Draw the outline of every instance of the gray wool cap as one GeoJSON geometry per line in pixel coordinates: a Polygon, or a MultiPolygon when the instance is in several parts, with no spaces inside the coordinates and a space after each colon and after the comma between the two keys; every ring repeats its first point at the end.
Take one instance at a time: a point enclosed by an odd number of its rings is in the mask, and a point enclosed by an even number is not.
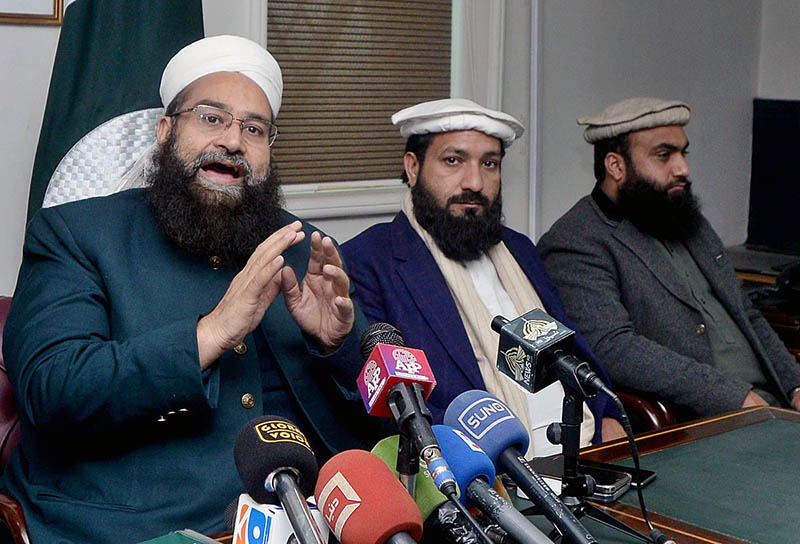
{"type": "Polygon", "coordinates": [[[625,99],[607,107],[598,113],[578,118],[578,124],[585,126],[584,137],[587,142],[592,143],[635,131],[663,126],[674,125],[682,126],[688,124],[690,117],[690,107],[683,102],[675,100],[666,100],[657,98],[635,97],[625,99]]]}

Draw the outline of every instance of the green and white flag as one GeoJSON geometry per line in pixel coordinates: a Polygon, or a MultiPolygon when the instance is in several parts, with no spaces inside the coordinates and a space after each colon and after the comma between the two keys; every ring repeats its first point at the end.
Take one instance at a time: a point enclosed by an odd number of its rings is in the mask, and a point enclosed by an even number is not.
{"type": "Polygon", "coordinates": [[[99,125],[121,114],[160,106],[159,85],[162,71],[169,59],[183,46],[203,37],[202,0],[66,0],[64,17],[51,78],[44,117],[35,159],[28,204],[28,221],[41,206],[50,178],[63,156],[87,133],[99,125]]]}

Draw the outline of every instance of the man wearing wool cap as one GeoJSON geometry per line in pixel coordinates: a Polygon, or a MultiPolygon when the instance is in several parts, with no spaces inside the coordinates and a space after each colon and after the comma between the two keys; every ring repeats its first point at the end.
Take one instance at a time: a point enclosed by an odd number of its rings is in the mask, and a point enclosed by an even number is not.
{"type": "Polygon", "coordinates": [[[138,542],[186,527],[208,534],[222,531],[225,506],[244,491],[231,454],[237,433],[249,420],[274,413],[297,423],[322,461],[337,450],[374,445],[373,426],[355,397],[355,379],[360,369],[358,344],[364,318],[349,296],[350,285],[334,242],[281,209],[278,181],[269,159],[282,92],[281,68],[264,48],[240,37],[221,36],[200,40],[179,51],[164,70],[160,93],[166,110],[157,127],[159,148],[147,187],[40,210],[28,227],[22,268],[5,330],[4,356],[20,409],[22,438],[0,482],[23,506],[32,542],[138,542]]]}
{"type": "MultiPolygon", "coordinates": [[[[342,246],[355,288],[354,296],[370,321],[389,322],[399,329],[408,345],[424,349],[438,382],[428,402],[435,421],[440,421],[447,406],[458,394],[471,389],[485,389],[507,403],[533,433],[531,454],[546,455],[554,449],[544,436],[546,425],[560,419],[563,391],[558,383],[532,396],[496,368],[498,335],[489,328],[493,316],[515,317],[538,307],[569,326],[561,300],[549,280],[533,244],[527,237],[502,225],[501,166],[506,149],[525,131],[516,118],[463,99],[446,99],[414,105],[395,114],[391,119],[406,139],[403,178],[410,186],[401,210],[391,223],[375,225],[342,246]]],[[[622,429],[617,421],[607,416],[613,411],[604,395],[593,400],[584,420],[583,443],[618,436],[622,429]]],[[[591,362],[601,376],[606,376],[592,356],[582,337],[578,335],[578,356],[591,362]]]]}
{"type": "Polygon", "coordinates": [[[703,215],[691,187],[686,156],[689,143],[683,127],[689,122],[690,108],[682,102],[648,98],[631,98],[610,106],[596,115],[580,118],[586,141],[594,145],[594,171],[597,182],[593,190],[554,224],[538,243],[549,273],[563,295],[567,310],[609,372],[614,385],[646,392],[688,408],[691,415],[704,416],[766,403],[800,410],[800,368],[761,314],[753,308],[738,279],[720,240],[703,215]]]}

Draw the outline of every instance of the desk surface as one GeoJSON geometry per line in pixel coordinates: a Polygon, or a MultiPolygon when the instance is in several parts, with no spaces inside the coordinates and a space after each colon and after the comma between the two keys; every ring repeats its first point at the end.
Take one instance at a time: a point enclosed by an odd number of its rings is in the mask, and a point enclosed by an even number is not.
{"type": "MultiPolygon", "coordinates": [[[[800,413],[774,408],[754,408],[642,435],[636,439],[643,468],[657,470],[657,479],[643,491],[652,523],[679,543],[728,544],[795,542],[800,531],[800,494],[796,493],[800,465],[796,447],[800,442],[800,413]]],[[[598,506],[645,533],[646,529],[634,492],[628,492],[619,502],[598,506]]],[[[631,464],[627,442],[617,442],[585,450],[582,455],[592,460],[631,464]]],[[[631,542],[621,539],[597,536],[601,542],[631,542]]]]}
{"type": "MultiPolygon", "coordinates": [[[[643,468],[655,469],[659,476],[643,491],[652,523],[679,544],[781,544],[800,540],[800,494],[794,492],[800,479],[800,453],[787,456],[800,442],[800,412],[767,407],[748,409],[637,436],[636,440],[643,468]],[[763,477],[768,470],[794,471],[794,477],[778,474],[771,488],[763,477]],[[774,439],[776,434],[788,439],[780,449],[762,439],[768,435],[774,439]],[[702,479],[686,475],[690,471],[707,473],[702,479]],[[772,519],[753,517],[757,513],[772,512],[772,519]],[[709,500],[713,493],[724,494],[723,500],[709,500]]],[[[620,501],[599,507],[638,530],[648,533],[634,491],[629,491],[620,501]]],[[[630,453],[627,441],[621,440],[582,451],[582,457],[598,461],[630,464],[630,453]]],[[[639,542],[589,520],[583,520],[590,532],[603,544],[623,544],[639,542]]],[[[231,535],[214,535],[219,542],[231,543],[231,535]]]]}

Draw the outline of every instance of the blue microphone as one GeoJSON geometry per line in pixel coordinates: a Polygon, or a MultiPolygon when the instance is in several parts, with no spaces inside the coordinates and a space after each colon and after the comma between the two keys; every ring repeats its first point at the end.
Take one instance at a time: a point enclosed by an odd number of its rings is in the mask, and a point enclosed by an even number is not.
{"type": "Polygon", "coordinates": [[[597,542],[570,510],[530,466],[522,453],[527,450],[529,443],[529,435],[524,425],[503,402],[485,391],[471,390],[458,395],[447,408],[444,418],[444,423],[462,431],[482,448],[497,467],[508,475],[523,490],[533,503],[541,509],[547,518],[568,541],[577,544],[589,544],[597,542]]]}
{"type": "Polygon", "coordinates": [[[478,508],[518,542],[534,544],[552,544],[551,540],[532,524],[497,492],[490,486],[495,479],[495,468],[493,462],[479,446],[461,431],[445,425],[434,425],[433,430],[440,445],[443,454],[448,460],[461,492],[460,499],[465,506],[478,508]]]}

